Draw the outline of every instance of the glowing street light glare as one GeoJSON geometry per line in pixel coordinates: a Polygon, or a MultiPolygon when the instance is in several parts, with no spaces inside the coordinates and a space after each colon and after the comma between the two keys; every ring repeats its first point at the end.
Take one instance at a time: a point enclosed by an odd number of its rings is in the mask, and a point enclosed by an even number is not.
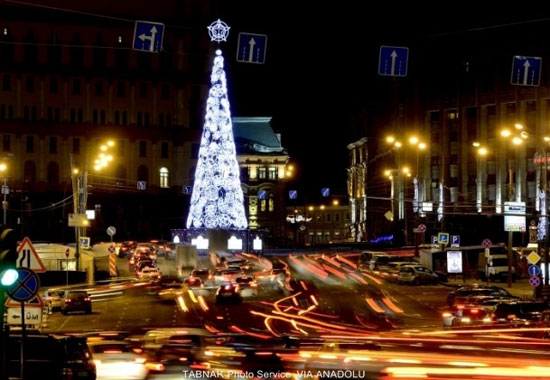
{"type": "Polygon", "coordinates": [[[550,137],[548,136],[544,136],[544,138],[543,138],[545,142],[550,142],[550,137]]]}
{"type": "Polygon", "coordinates": [[[321,210],[324,210],[325,208],[324,204],[323,206],[322,204],[320,207],[321,210]]]}
{"type": "Polygon", "coordinates": [[[515,145],[521,145],[523,141],[522,140],[521,138],[516,136],[512,139],[512,143],[515,145]]]}
{"type": "Polygon", "coordinates": [[[395,141],[394,145],[396,148],[400,148],[402,145],[402,143],[398,141],[395,141]]]}
{"type": "Polygon", "coordinates": [[[101,170],[101,166],[99,165],[95,165],[94,168],[96,171],[100,171],[101,170]]]}
{"type": "Polygon", "coordinates": [[[111,155],[107,155],[106,158],[107,161],[109,162],[113,160],[113,156],[111,155]]]}
{"type": "Polygon", "coordinates": [[[2,172],[6,171],[7,167],[7,166],[5,163],[1,163],[0,166],[0,171],[2,172]]]}
{"type": "Polygon", "coordinates": [[[510,130],[506,129],[503,130],[502,129],[500,133],[502,137],[509,137],[511,134],[510,130]]]}
{"type": "Polygon", "coordinates": [[[385,170],[384,173],[384,175],[389,177],[390,175],[391,177],[391,170],[385,170]]]}
{"type": "Polygon", "coordinates": [[[528,137],[528,133],[526,131],[522,131],[520,134],[520,137],[523,139],[527,139],[528,137]]]}
{"type": "Polygon", "coordinates": [[[107,146],[105,145],[101,145],[100,148],[101,151],[106,151],[107,150],[107,146]]]}
{"type": "Polygon", "coordinates": [[[293,171],[294,170],[294,166],[292,165],[288,165],[287,167],[288,171],[293,171]]]}
{"type": "Polygon", "coordinates": [[[74,168],[72,172],[73,172],[74,176],[75,175],[79,174],[79,169],[78,168],[74,168]]]}
{"type": "Polygon", "coordinates": [[[313,206],[309,206],[308,209],[309,211],[313,211],[314,209],[314,207],[313,206]]]}
{"type": "Polygon", "coordinates": [[[421,150],[422,150],[426,149],[427,145],[425,144],[427,143],[421,142],[418,144],[418,148],[421,150]]]}
{"type": "Polygon", "coordinates": [[[338,206],[339,205],[339,201],[337,200],[333,200],[332,204],[335,206],[338,206]]]}
{"type": "Polygon", "coordinates": [[[519,123],[515,123],[514,126],[516,129],[521,130],[523,129],[523,125],[519,123]]]}
{"type": "Polygon", "coordinates": [[[484,147],[480,147],[477,151],[479,155],[484,156],[488,154],[488,150],[484,147]]]}
{"type": "Polygon", "coordinates": [[[409,142],[414,145],[418,144],[419,140],[416,136],[413,136],[409,138],[409,142]]]}
{"type": "Polygon", "coordinates": [[[480,143],[476,141],[475,141],[471,144],[475,147],[480,147],[480,143]]]}
{"type": "Polygon", "coordinates": [[[112,147],[116,144],[114,142],[113,140],[109,140],[108,142],[107,140],[107,146],[112,147]]]}
{"type": "Polygon", "coordinates": [[[390,144],[393,144],[395,141],[395,137],[393,136],[387,136],[386,138],[386,142],[390,144]]]}
{"type": "Polygon", "coordinates": [[[410,169],[407,167],[403,167],[402,169],[403,173],[406,173],[404,174],[410,173],[410,169]]]}

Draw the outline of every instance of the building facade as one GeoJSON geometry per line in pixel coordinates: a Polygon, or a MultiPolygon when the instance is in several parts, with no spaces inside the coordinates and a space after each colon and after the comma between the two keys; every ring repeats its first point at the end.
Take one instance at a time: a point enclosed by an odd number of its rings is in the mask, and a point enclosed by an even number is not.
{"type": "Polygon", "coordinates": [[[359,242],[367,240],[367,188],[368,154],[367,138],[361,138],[361,139],[348,145],[347,148],[349,152],[349,163],[347,183],[347,187],[349,200],[350,214],[350,233],[353,240],[359,242]]]}

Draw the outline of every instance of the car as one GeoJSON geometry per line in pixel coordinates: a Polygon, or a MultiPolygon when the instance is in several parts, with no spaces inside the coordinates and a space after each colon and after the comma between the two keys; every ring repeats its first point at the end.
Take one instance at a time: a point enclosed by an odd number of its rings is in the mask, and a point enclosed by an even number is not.
{"type": "MultiPolygon", "coordinates": [[[[91,353],[84,337],[48,335],[36,335],[30,334],[25,336],[25,366],[24,371],[25,379],[59,379],[96,380],[96,367],[91,353]]],[[[7,369],[3,374],[8,378],[20,378],[20,357],[21,335],[10,335],[7,339],[7,349],[5,353],[7,369]]]]}
{"type": "Polygon", "coordinates": [[[167,253],[166,247],[168,243],[168,241],[164,240],[151,240],[150,242],[157,255],[162,256],[166,256],[166,251],[167,253]]]}
{"type": "Polygon", "coordinates": [[[105,379],[145,379],[147,375],[146,358],[136,353],[128,343],[123,341],[99,340],[88,342],[88,346],[92,352],[98,378],[105,379]]]}
{"type": "Polygon", "coordinates": [[[456,310],[449,312],[443,312],[443,325],[446,327],[473,325],[488,324],[493,322],[489,314],[484,308],[476,306],[466,306],[460,305],[456,310]]]}
{"type": "Polygon", "coordinates": [[[455,304],[466,304],[471,302],[468,300],[477,297],[482,297],[491,296],[495,298],[514,298],[507,290],[501,287],[495,286],[489,286],[481,284],[473,284],[467,285],[460,286],[454,290],[448,293],[447,298],[447,304],[452,307],[455,304]]]}
{"type": "Polygon", "coordinates": [[[119,257],[124,258],[122,257],[127,257],[132,255],[137,245],[137,242],[133,241],[125,241],[121,243],[118,253],[119,257]]]}
{"type": "Polygon", "coordinates": [[[237,268],[228,268],[224,269],[216,269],[213,276],[214,277],[214,281],[216,284],[220,284],[226,282],[231,281],[237,276],[242,274],[240,268],[236,269],[237,268]]]}
{"type": "Polygon", "coordinates": [[[426,284],[438,284],[441,280],[439,276],[428,268],[421,265],[404,265],[400,267],[400,268],[397,280],[401,284],[405,284],[405,283],[417,285],[426,284]]]}
{"type": "Polygon", "coordinates": [[[189,277],[195,277],[201,279],[203,283],[211,279],[211,273],[209,269],[204,269],[195,269],[191,272],[191,276],[189,277]]]}
{"type": "Polygon", "coordinates": [[[491,317],[494,321],[499,323],[508,322],[519,322],[524,321],[539,322],[543,313],[550,310],[548,302],[544,301],[520,301],[514,300],[512,301],[503,301],[496,305],[491,317]]]}
{"type": "Polygon", "coordinates": [[[46,298],[45,298],[48,308],[52,311],[61,310],[64,303],[65,291],[61,290],[48,290],[46,293],[46,298]]]}
{"type": "Polygon", "coordinates": [[[252,277],[248,276],[239,276],[234,279],[234,281],[240,288],[240,292],[242,297],[252,297],[258,295],[258,283],[252,277]]]}
{"type": "Polygon", "coordinates": [[[134,256],[145,256],[152,260],[156,260],[157,258],[157,253],[153,245],[149,243],[138,243],[134,251],[134,256]]]}
{"type": "Polygon", "coordinates": [[[146,266],[140,270],[138,270],[137,275],[140,280],[147,281],[159,279],[161,278],[161,274],[158,269],[158,268],[154,267],[150,267],[146,266]]]}
{"type": "Polygon", "coordinates": [[[238,284],[233,283],[229,282],[226,282],[221,284],[218,288],[216,292],[216,304],[227,303],[238,303],[242,302],[242,297],[240,293],[240,288],[238,284]]]}
{"type": "Polygon", "coordinates": [[[198,277],[191,276],[187,278],[184,281],[185,284],[190,287],[201,287],[199,286],[203,285],[203,281],[198,277]]]}
{"type": "Polygon", "coordinates": [[[92,304],[91,299],[88,294],[86,290],[68,290],[65,296],[64,303],[61,310],[64,315],[68,314],[70,312],[81,311],[89,315],[92,311],[92,304]]]}

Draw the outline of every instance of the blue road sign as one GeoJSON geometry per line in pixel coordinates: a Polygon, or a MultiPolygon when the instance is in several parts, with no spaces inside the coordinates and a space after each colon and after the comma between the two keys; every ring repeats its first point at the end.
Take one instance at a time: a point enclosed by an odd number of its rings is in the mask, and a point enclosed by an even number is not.
{"type": "Polygon", "coordinates": [[[535,276],[539,276],[541,274],[541,270],[539,266],[537,265],[530,265],[528,269],[528,271],[529,275],[535,277],[535,276]]]}
{"type": "Polygon", "coordinates": [[[322,188],[321,191],[323,197],[329,197],[330,195],[330,188],[322,188]]]}
{"type": "Polygon", "coordinates": [[[267,194],[266,190],[259,190],[257,194],[259,199],[264,200],[267,198],[267,194]]]}
{"type": "Polygon", "coordinates": [[[183,189],[183,193],[188,194],[190,194],[192,190],[192,187],[190,186],[184,186],[183,189]]]}
{"type": "Polygon", "coordinates": [[[539,286],[541,282],[539,277],[531,277],[529,281],[530,285],[534,287],[538,287],[539,286]]]}
{"type": "Polygon", "coordinates": [[[405,77],[407,74],[407,69],[409,48],[405,47],[381,46],[380,51],[378,74],[384,76],[392,76],[405,77]]]}
{"type": "Polygon", "coordinates": [[[431,243],[434,244],[438,244],[438,236],[434,235],[432,235],[431,238],[431,243]]]}
{"type": "Polygon", "coordinates": [[[137,189],[140,190],[146,190],[146,181],[137,181],[137,189]]]}
{"type": "Polygon", "coordinates": [[[540,78],[542,62],[542,57],[534,57],[514,56],[513,61],[511,77],[511,83],[515,85],[532,86],[539,86],[540,82],[540,78]]]}
{"type": "Polygon", "coordinates": [[[250,33],[239,33],[238,39],[237,56],[236,60],[240,62],[261,64],[265,63],[266,50],[267,40],[267,35],[256,34],[250,33]]]}
{"type": "Polygon", "coordinates": [[[30,269],[26,268],[17,268],[18,275],[19,275],[17,280],[8,290],[10,297],[14,300],[20,302],[24,302],[34,297],[37,293],[39,289],[40,285],[39,277],[35,272],[30,269]]]}
{"type": "Polygon", "coordinates": [[[165,27],[164,24],[146,21],[136,21],[135,25],[133,43],[133,49],[141,51],[158,53],[162,47],[163,36],[165,27]]]}
{"type": "Polygon", "coordinates": [[[289,199],[297,199],[297,194],[298,196],[297,190],[289,190],[289,199]]]}
{"type": "Polygon", "coordinates": [[[451,235],[451,245],[454,246],[454,245],[459,246],[460,244],[460,236],[458,235],[451,235]]]}

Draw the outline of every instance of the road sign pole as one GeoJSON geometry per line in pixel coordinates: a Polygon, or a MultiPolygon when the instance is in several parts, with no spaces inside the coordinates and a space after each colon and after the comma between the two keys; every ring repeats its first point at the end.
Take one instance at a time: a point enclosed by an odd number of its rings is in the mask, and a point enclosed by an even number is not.
{"type": "Polygon", "coordinates": [[[24,343],[26,334],[25,321],[25,317],[24,306],[25,302],[21,302],[21,333],[20,354],[20,379],[24,379],[24,343]]]}
{"type": "Polygon", "coordinates": [[[512,287],[512,252],[513,236],[513,232],[509,230],[508,235],[508,268],[507,283],[507,287],[510,288],[512,287]]]}

